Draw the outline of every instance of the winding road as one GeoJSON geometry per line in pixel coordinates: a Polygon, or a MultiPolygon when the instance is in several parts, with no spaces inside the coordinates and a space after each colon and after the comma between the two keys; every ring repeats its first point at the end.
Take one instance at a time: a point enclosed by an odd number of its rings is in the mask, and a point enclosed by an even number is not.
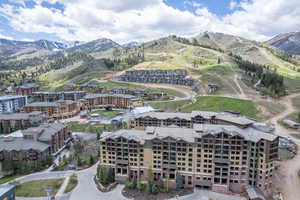
{"type": "Polygon", "coordinates": [[[283,194],[284,200],[299,200],[300,198],[300,180],[298,176],[298,170],[300,170],[300,140],[290,136],[290,134],[294,132],[288,129],[287,129],[279,124],[278,125],[278,120],[280,120],[286,117],[297,110],[292,104],[292,99],[300,96],[299,92],[298,94],[292,94],[284,97],[279,100],[279,102],[285,105],[286,109],[281,113],[275,116],[269,120],[267,121],[275,125],[275,129],[277,134],[283,137],[288,137],[290,138],[297,144],[298,148],[297,154],[293,159],[289,160],[282,161],[280,164],[279,172],[283,175],[280,186],[283,194]]]}

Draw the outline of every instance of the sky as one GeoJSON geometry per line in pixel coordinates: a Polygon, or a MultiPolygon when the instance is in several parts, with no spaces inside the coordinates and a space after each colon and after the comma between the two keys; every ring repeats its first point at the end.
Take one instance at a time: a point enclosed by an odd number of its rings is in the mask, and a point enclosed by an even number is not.
{"type": "Polygon", "coordinates": [[[300,0],[0,0],[0,38],[27,41],[43,39],[58,41],[90,41],[102,38],[108,38],[120,43],[125,43],[133,41],[142,42],[171,35],[176,35],[184,37],[191,37],[205,31],[214,32],[220,32],[244,37],[248,39],[260,41],[265,41],[279,34],[290,32],[300,31],[300,0]]]}

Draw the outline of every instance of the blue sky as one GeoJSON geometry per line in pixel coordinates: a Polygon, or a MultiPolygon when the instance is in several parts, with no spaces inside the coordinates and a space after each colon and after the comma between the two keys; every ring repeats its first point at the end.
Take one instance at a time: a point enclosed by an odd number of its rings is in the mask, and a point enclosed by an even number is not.
{"type": "Polygon", "coordinates": [[[300,23],[300,0],[294,0],[204,0],[109,0],[111,1],[81,0],[0,0],[0,38],[20,40],[36,40],[40,39],[57,40],[71,40],[88,41],[104,37],[113,39],[120,43],[124,43],[130,41],[145,41],[174,34],[187,37],[193,36],[205,31],[221,32],[241,36],[250,39],[263,41],[268,39],[277,34],[294,31],[299,31],[300,23]]]}

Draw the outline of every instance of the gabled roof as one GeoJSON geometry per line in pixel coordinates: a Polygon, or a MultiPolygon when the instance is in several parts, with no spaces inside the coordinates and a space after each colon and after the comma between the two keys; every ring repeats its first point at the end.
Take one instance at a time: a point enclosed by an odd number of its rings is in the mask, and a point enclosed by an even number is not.
{"type": "Polygon", "coordinates": [[[39,151],[44,151],[50,147],[50,146],[44,143],[36,141],[30,139],[16,138],[10,139],[4,138],[0,138],[0,151],[11,151],[15,150],[16,151],[28,150],[33,149],[39,151]]]}
{"type": "Polygon", "coordinates": [[[268,141],[272,141],[277,140],[278,136],[260,131],[256,129],[249,127],[245,129],[240,128],[235,126],[227,125],[206,125],[200,124],[202,125],[195,125],[194,128],[189,128],[167,127],[148,127],[144,130],[121,130],[114,132],[106,132],[101,135],[101,141],[104,141],[109,138],[114,139],[121,137],[131,140],[131,139],[143,145],[147,140],[160,139],[164,139],[170,137],[177,141],[185,141],[191,143],[195,142],[195,138],[201,138],[205,136],[210,135],[214,136],[220,133],[226,133],[232,137],[237,136],[241,137],[248,141],[257,142],[263,139],[268,141]]]}

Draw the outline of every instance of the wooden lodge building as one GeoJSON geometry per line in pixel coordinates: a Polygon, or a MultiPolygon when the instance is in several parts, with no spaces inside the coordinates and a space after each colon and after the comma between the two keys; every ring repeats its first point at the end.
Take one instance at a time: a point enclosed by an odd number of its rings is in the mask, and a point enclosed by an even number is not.
{"type": "Polygon", "coordinates": [[[28,104],[24,107],[22,111],[28,113],[36,111],[42,112],[48,120],[49,119],[62,119],[69,118],[74,116],[80,112],[80,107],[79,103],[71,100],[58,100],[60,101],[52,102],[36,102],[28,104]]]}
{"type": "Polygon", "coordinates": [[[17,95],[28,96],[32,95],[34,92],[38,92],[40,87],[39,86],[38,84],[34,83],[27,83],[16,87],[15,90],[17,95]]]}

